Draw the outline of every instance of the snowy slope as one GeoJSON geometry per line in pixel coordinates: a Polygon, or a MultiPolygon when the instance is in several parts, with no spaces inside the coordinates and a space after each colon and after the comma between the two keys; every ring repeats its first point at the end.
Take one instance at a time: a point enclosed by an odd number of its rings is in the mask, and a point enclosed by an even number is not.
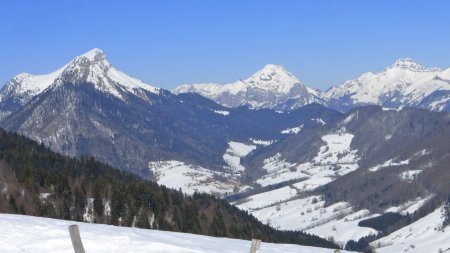
{"type": "Polygon", "coordinates": [[[358,151],[351,148],[351,143],[354,136],[346,130],[344,126],[338,129],[330,131],[321,136],[323,143],[315,156],[307,162],[298,164],[285,161],[279,153],[263,161],[263,169],[268,173],[255,181],[264,187],[296,179],[298,181],[281,188],[253,195],[234,203],[239,208],[249,212],[262,222],[279,229],[290,230],[303,230],[321,236],[332,237],[339,243],[343,245],[350,239],[358,239],[364,236],[377,233],[374,229],[358,227],[357,225],[360,220],[374,216],[366,210],[357,210],[348,203],[344,202],[337,203],[326,207],[322,197],[318,195],[311,196],[312,191],[319,187],[331,182],[337,178],[358,169],[358,151]]]}
{"type": "Polygon", "coordinates": [[[251,196],[244,203],[236,203],[238,208],[248,211],[262,222],[278,229],[289,230],[301,230],[327,238],[333,237],[335,241],[343,246],[349,240],[355,240],[368,235],[377,233],[375,229],[364,227],[359,227],[358,222],[365,219],[376,216],[371,214],[366,210],[356,211],[349,203],[343,202],[337,203],[327,207],[321,196],[315,196],[303,197],[299,195],[297,189],[292,186],[287,186],[279,189],[251,196]]]}
{"type": "Polygon", "coordinates": [[[153,162],[149,162],[149,167],[152,171],[158,183],[173,189],[181,189],[183,192],[191,195],[195,192],[202,192],[221,196],[226,193],[232,193],[234,189],[246,188],[233,178],[231,174],[209,170],[199,166],[189,164],[179,161],[155,161],[153,162]],[[223,180],[216,180],[220,177],[223,180]]]}
{"type": "Polygon", "coordinates": [[[77,85],[87,83],[94,85],[95,88],[103,92],[111,94],[119,98],[122,98],[122,93],[126,91],[138,96],[142,96],[142,89],[154,93],[159,93],[159,89],[146,84],[139,80],[129,76],[113,67],[106,59],[105,54],[99,49],[96,48],[82,55],[77,57],[72,61],[68,65],[55,81],[55,85],[61,85],[64,83],[71,83],[77,85]]]}
{"type": "Polygon", "coordinates": [[[256,149],[256,145],[250,145],[243,143],[232,141],[228,143],[229,147],[226,151],[226,152],[223,156],[224,161],[228,164],[228,169],[229,169],[233,172],[243,172],[245,169],[245,167],[241,165],[241,158],[245,157],[247,155],[251,152],[256,149]]]}
{"type": "Polygon", "coordinates": [[[291,73],[287,71],[284,67],[272,64],[268,64],[250,77],[244,80],[240,80],[233,83],[223,85],[211,83],[202,84],[182,85],[173,90],[175,94],[190,92],[196,92],[221,104],[230,107],[235,107],[245,105],[255,109],[264,108],[269,108],[273,109],[278,108],[282,110],[292,110],[307,104],[316,103],[324,103],[319,96],[319,91],[305,86],[291,73]],[[284,104],[289,101],[289,105],[284,104]]]}
{"type": "Polygon", "coordinates": [[[32,96],[37,95],[51,85],[59,75],[63,72],[67,65],[51,73],[47,74],[38,75],[34,75],[26,73],[22,73],[18,75],[6,83],[5,86],[0,93],[0,100],[2,100],[11,93],[15,93],[17,95],[28,94],[26,95],[32,96]]]}
{"type": "Polygon", "coordinates": [[[358,165],[357,163],[359,159],[357,155],[357,150],[352,150],[350,145],[354,135],[345,132],[345,128],[336,132],[332,132],[323,136],[322,139],[325,144],[320,149],[316,156],[312,160],[305,163],[295,164],[287,162],[278,154],[264,160],[263,169],[267,171],[267,174],[258,179],[256,182],[263,186],[267,186],[295,179],[304,179],[294,186],[301,191],[309,191],[326,184],[338,177],[346,174],[357,169],[358,165]]]}
{"type": "MultiPolygon", "coordinates": [[[[86,53],[76,57],[61,68],[49,74],[35,75],[24,73],[18,75],[6,83],[0,91],[0,107],[5,104],[16,103],[22,106],[28,102],[33,97],[39,94],[56,82],[60,84],[67,81],[78,84],[87,82],[91,84],[96,88],[104,92],[107,92],[115,96],[121,97],[120,92],[127,91],[139,96],[141,95],[141,89],[155,93],[159,93],[159,89],[146,84],[139,80],[129,76],[114,67],[106,60],[106,56],[102,50],[95,48],[86,53]]],[[[9,111],[2,110],[2,114],[9,114],[9,111]]]]}
{"type": "Polygon", "coordinates": [[[450,227],[442,228],[441,208],[438,208],[433,212],[413,223],[396,231],[389,235],[371,243],[376,248],[376,252],[382,253],[395,252],[411,252],[418,253],[441,252],[450,252],[450,227]]]}
{"type": "Polygon", "coordinates": [[[4,85],[0,91],[0,119],[10,114],[24,105],[33,97],[39,94],[44,90],[50,86],[55,80],[64,70],[67,66],[67,65],[49,74],[35,75],[24,73],[18,75],[9,81],[4,85]]]}
{"type": "Polygon", "coordinates": [[[233,141],[229,141],[227,150],[223,156],[224,161],[228,165],[223,168],[225,172],[214,171],[200,166],[189,164],[179,161],[153,161],[149,162],[149,168],[153,173],[158,183],[174,189],[179,189],[188,194],[192,194],[195,192],[202,192],[222,196],[225,194],[246,190],[250,187],[239,182],[240,177],[245,169],[241,164],[241,159],[257,148],[257,146],[233,141]]]}
{"type": "Polygon", "coordinates": [[[450,91],[450,69],[442,70],[438,68],[427,68],[408,58],[396,61],[393,65],[378,73],[368,72],[357,78],[345,82],[341,85],[333,87],[322,94],[325,99],[329,100],[332,107],[342,110],[347,110],[355,105],[368,104],[372,104],[383,105],[389,107],[401,107],[405,106],[414,107],[421,107],[439,111],[444,110],[450,100],[448,92],[450,91]]]}
{"type": "MultiPolygon", "coordinates": [[[[190,234],[120,227],[105,225],[83,223],[28,216],[0,214],[0,252],[5,253],[21,252],[46,253],[73,253],[73,249],[69,235],[68,226],[75,224],[79,225],[81,238],[86,252],[106,253],[123,252],[136,253],[140,252],[165,253],[206,253],[223,252],[232,253],[249,252],[251,242],[243,240],[220,238],[190,234]]],[[[325,253],[333,252],[332,248],[328,249],[295,245],[266,243],[262,242],[259,253],[308,253],[312,252],[325,253]]]]}
{"type": "Polygon", "coordinates": [[[304,125],[303,124],[297,127],[289,128],[286,129],[281,131],[282,134],[297,134],[303,129],[304,125]]]}

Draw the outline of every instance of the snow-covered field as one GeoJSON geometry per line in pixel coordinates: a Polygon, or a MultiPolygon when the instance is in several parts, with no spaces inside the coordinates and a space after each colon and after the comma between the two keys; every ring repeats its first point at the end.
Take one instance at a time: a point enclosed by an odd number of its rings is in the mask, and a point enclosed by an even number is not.
{"type": "Polygon", "coordinates": [[[409,159],[407,160],[400,161],[396,162],[397,159],[391,159],[381,164],[377,165],[370,168],[369,167],[369,171],[374,172],[384,168],[396,166],[406,165],[409,164],[409,159]]]}
{"type": "MultiPolygon", "coordinates": [[[[262,168],[268,173],[256,181],[263,186],[268,186],[296,179],[297,181],[283,187],[252,195],[235,203],[238,208],[248,211],[263,223],[268,224],[275,228],[285,230],[300,230],[326,238],[332,238],[343,247],[348,240],[355,240],[378,232],[375,229],[357,226],[360,221],[380,215],[364,209],[358,209],[346,202],[340,202],[326,207],[322,196],[312,193],[313,190],[357,169],[359,160],[358,151],[351,148],[353,135],[346,131],[345,125],[355,115],[351,115],[343,121],[340,129],[327,133],[321,137],[323,144],[313,158],[303,163],[291,163],[285,160],[279,153],[264,160],[262,168]]],[[[175,161],[154,163],[153,169],[159,183],[175,188],[181,188],[186,192],[191,193],[195,191],[214,192],[222,193],[231,192],[236,185],[242,191],[246,186],[237,184],[238,178],[245,169],[240,163],[241,159],[258,147],[254,145],[236,142],[229,142],[229,146],[223,157],[229,166],[224,167],[227,173],[220,173],[175,161]],[[219,182],[214,179],[216,173],[226,179],[219,182]]],[[[376,252],[416,252],[415,244],[420,245],[428,245],[418,240],[428,240],[428,237],[421,237],[421,232],[436,236],[433,240],[444,241],[443,237],[450,241],[449,233],[438,231],[437,225],[430,226],[420,225],[422,230],[412,233],[419,228],[408,226],[408,230],[400,229],[396,237],[388,236],[377,241],[375,246],[383,246],[376,252]],[[411,235],[417,238],[410,242],[411,235]]],[[[420,208],[432,195],[414,199],[400,205],[387,208],[384,212],[394,212],[402,214],[412,213],[420,208]]],[[[368,171],[375,171],[389,167],[407,165],[412,160],[428,154],[428,150],[422,150],[407,159],[393,158],[371,167],[368,171]]],[[[422,169],[402,171],[399,175],[399,180],[411,181],[424,170],[426,166],[422,169]]],[[[445,247],[441,245],[433,251],[418,251],[422,252],[436,252],[440,247],[444,250],[450,247],[445,247]]],[[[426,216],[425,221],[439,223],[426,216]]],[[[414,224],[422,224],[424,221],[420,220],[414,224]]]]}
{"type": "Polygon", "coordinates": [[[419,210],[420,207],[427,201],[431,199],[434,195],[430,195],[428,196],[423,198],[419,197],[414,200],[408,201],[399,206],[393,206],[385,210],[385,213],[389,212],[393,212],[403,214],[401,215],[411,214],[419,210]]]}
{"type": "MultiPolygon", "coordinates": [[[[179,189],[188,194],[192,194],[195,192],[202,192],[222,196],[227,193],[232,193],[236,191],[243,191],[251,187],[239,183],[239,178],[245,169],[241,164],[241,159],[257,148],[256,143],[255,145],[238,142],[230,141],[228,147],[223,156],[223,158],[227,166],[224,167],[225,172],[219,172],[211,170],[195,165],[173,160],[169,161],[155,161],[149,162],[149,169],[153,172],[158,183],[174,189],[179,189]]],[[[266,145],[266,142],[261,141],[258,145],[266,145]]]]}
{"type": "Polygon", "coordinates": [[[195,192],[201,192],[213,194],[232,193],[235,186],[240,187],[239,183],[233,180],[229,179],[229,175],[206,169],[202,167],[188,164],[178,161],[159,161],[157,162],[150,162],[149,167],[153,172],[159,184],[175,189],[182,189],[183,193],[192,194],[195,192]],[[225,179],[221,181],[214,178],[219,176],[225,179]]]}
{"type": "Polygon", "coordinates": [[[214,110],[214,113],[219,114],[225,116],[227,116],[231,113],[228,111],[214,110]]]}
{"type": "Polygon", "coordinates": [[[322,125],[325,125],[326,123],[323,119],[319,118],[315,118],[310,120],[312,121],[322,125]]]}
{"type": "Polygon", "coordinates": [[[281,188],[274,190],[253,195],[246,199],[244,203],[237,205],[241,209],[247,210],[249,211],[273,205],[280,202],[289,200],[297,195],[298,190],[291,186],[286,186],[281,188]]]}
{"type": "Polygon", "coordinates": [[[303,129],[304,125],[302,123],[302,125],[295,127],[291,128],[287,128],[287,129],[281,131],[282,134],[297,134],[303,129]]]}
{"type": "Polygon", "coordinates": [[[338,177],[358,169],[358,159],[357,150],[353,150],[350,145],[354,135],[349,133],[343,128],[325,135],[321,138],[324,143],[314,158],[307,162],[300,164],[291,163],[284,160],[280,154],[265,159],[263,167],[268,173],[256,181],[263,186],[271,185],[294,179],[302,180],[281,188],[250,196],[236,203],[239,208],[249,211],[262,222],[277,228],[287,230],[303,230],[324,237],[331,237],[339,243],[344,244],[350,239],[357,240],[362,237],[376,233],[375,229],[359,227],[358,222],[378,214],[371,214],[366,210],[355,210],[349,203],[342,202],[326,207],[321,196],[305,196],[306,193],[311,191],[334,180],[338,177]]]}
{"type": "Polygon", "coordinates": [[[372,234],[376,234],[376,230],[364,227],[360,227],[356,224],[361,220],[376,216],[371,214],[366,210],[355,211],[348,203],[342,202],[326,207],[324,202],[321,196],[313,196],[302,198],[295,198],[295,192],[290,185],[279,189],[259,194],[249,197],[250,201],[237,205],[241,209],[249,211],[262,222],[276,228],[286,230],[303,230],[309,233],[328,238],[332,237],[337,242],[343,245],[350,239],[356,239],[372,234]]]}
{"type": "Polygon", "coordinates": [[[250,138],[250,140],[253,144],[258,145],[264,146],[268,146],[274,143],[276,141],[272,140],[262,140],[258,139],[250,138]]]}
{"type": "MultiPolygon", "coordinates": [[[[75,224],[79,226],[82,242],[87,253],[108,253],[121,252],[136,253],[140,252],[163,253],[236,253],[249,252],[251,241],[223,238],[219,238],[190,234],[120,227],[106,225],[82,223],[76,222],[20,215],[0,214],[0,252],[5,253],[27,252],[40,253],[74,253],[69,235],[68,226],[75,224]]],[[[332,253],[332,249],[319,248],[285,244],[263,243],[258,253],[332,253]]]]}
{"type": "Polygon", "coordinates": [[[228,164],[228,167],[231,171],[236,172],[242,172],[246,169],[241,165],[241,158],[245,157],[247,155],[251,152],[256,149],[256,145],[250,145],[243,143],[232,141],[228,143],[229,147],[226,151],[226,152],[223,156],[224,161],[228,164]]]}
{"type": "Polygon", "coordinates": [[[377,247],[376,252],[380,253],[403,252],[425,253],[438,252],[450,252],[450,227],[442,228],[441,208],[438,208],[433,212],[419,220],[407,226],[400,229],[395,232],[372,243],[373,247],[377,247]]]}
{"type": "Polygon", "coordinates": [[[312,190],[320,186],[328,183],[338,176],[344,175],[358,168],[358,161],[357,150],[352,150],[350,145],[354,135],[347,133],[343,130],[335,133],[330,133],[321,137],[325,144],[320,149],[317,155],[309,162],[298,164],[289,163],[282,158],[280,154],[276,154],[275,156],[265,159],[263,167],[268,173],[256,181],[261,185],[266,186],[283,182],[295,179],[306,179],[295,186],[300,189],[308,190],[312,190]]]}

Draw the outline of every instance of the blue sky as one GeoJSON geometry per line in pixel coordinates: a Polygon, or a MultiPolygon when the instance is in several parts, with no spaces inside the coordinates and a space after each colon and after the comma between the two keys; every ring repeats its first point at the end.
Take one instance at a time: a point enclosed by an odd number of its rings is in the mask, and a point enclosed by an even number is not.
{"type": "Polygon", "coordinates": [[[379,71],[391,64],[398,58],[410,57],[427,66],[450,67],[450,1],[378,0],[369,1],[351,0],[270,1],[232,0],[215,1],[211,0],[155,1],[48,0],[10,1],[0,1],[0,83],[3,84],[18,73],[25,72],[36,74],[52,72],[76,56],[96,47],[103,49],[112,64],[125,72],[156,86],[170,89],[182,83],[209,82],[224,83],[247,77],[268,63],[283,65],[304,83],[313,87],[324,89],[368,71],[379,71]]]}

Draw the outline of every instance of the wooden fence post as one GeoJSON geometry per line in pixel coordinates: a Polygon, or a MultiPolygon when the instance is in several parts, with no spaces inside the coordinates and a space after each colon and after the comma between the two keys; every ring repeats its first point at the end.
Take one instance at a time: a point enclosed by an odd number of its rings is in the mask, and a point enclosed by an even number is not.
{"type": "Polygon", "coordinates": [[[73,225],[69,226],[69,231],[72,243],[75,253],[85,253],[85,252],[81,239],[78,226],[76,225],[73,225]]]}
{"type": "Polygon", "coordinates": [[[252,239],[251,250],[250,248],[250,253],[255,253],[260,249],[261,241],[262,240],[252,239]]]}

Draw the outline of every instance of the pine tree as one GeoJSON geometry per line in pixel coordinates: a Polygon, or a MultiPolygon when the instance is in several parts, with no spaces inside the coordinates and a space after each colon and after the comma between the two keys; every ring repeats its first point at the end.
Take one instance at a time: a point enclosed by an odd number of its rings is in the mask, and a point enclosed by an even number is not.
{"type": "Polygon", "coordinates": [[[94,207],[94,211],[97,216],[102,216],[104,212],[104,207],[102,199],[101,188],[100,184],[97,182],[94,187],[93,192],[94,204],[93,202],[94,207]]]}
{"type": "Polygon", "coordinates": [[[444,228],[448,226],[450,222],[450,195],[444,205],[442,212],[442,216],[443,220],[442,228],[444,228]]]}

